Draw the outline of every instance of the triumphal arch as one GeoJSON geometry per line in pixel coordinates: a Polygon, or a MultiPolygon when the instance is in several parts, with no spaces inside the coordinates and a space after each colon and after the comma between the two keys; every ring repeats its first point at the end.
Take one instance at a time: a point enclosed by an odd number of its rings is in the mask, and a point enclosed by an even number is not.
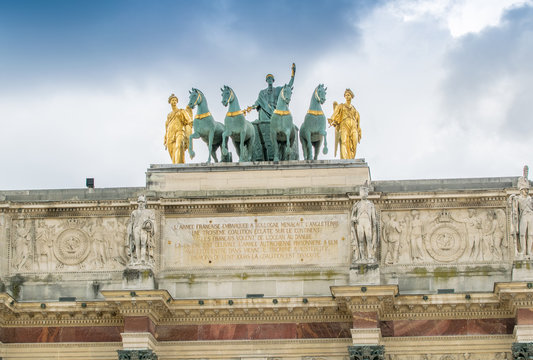
{"type": "Polygon", "coordinates": [[[221,88],[228,111],[225,124],[216,123],[207,107],[206,94],[192,88],[188,111],[180,112],[173,97],[164,141],[175,164],[149,165],[144,187],[0,191],[0,359],[79,359],[370,360],[524,360],[533,358],[533,208],[527,169],[513,177],[391,181],[372,181],[369,163],[355,157],[355,147],[361,138],[360,116],[351,103],[354,92],[345,90],[346,104],[339,104],[329,122],[335,127],[342,160],[316,160],[317,153],[328,152],[317,139],[327,121],[322,109],[326,86],[318,85],[304,126],[296,121],[278,132],[272,130],[290,116],[289,104],[296,66],[292,66],[291,83],[279,88],[272,87],[273,74],[254,105],[241,110],[231,87],[221,88]],[[217,163],[180,163],[185,149],[190,150],[208,146],[209,160],[223,160],[217,163]],[[247,112],[258,110],[258,121],[247,126],[243,121],[247,112]],[[295,159],[299,143],[306,145],[306,160],[295,159]],[[174,118],[182,121],[176,135],[168,132],[174,118]],[[230,141],[234,141],[236,153],[222,148],[230,141]],[[310,132],[309,138],[298,141],[299,134],[310,132]]]}

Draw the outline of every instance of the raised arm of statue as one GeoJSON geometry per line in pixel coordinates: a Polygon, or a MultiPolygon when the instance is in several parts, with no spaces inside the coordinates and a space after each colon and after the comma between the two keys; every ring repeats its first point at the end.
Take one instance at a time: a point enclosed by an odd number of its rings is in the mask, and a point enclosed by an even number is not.
{"type": "Polygon", "coordinates": [[[292,65],[291,71],[292,70],[291,74],[291,78],[288,84],[291,88],[293,86],[295,74],[296,68],[296,66],[294,62],[292,65]]]}

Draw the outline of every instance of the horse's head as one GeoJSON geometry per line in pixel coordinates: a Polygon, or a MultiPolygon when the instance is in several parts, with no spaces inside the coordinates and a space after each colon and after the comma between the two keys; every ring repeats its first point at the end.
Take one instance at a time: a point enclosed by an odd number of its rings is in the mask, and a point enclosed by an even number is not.
{"type": "Polygon", "coordinates": [[[223,86],[225,87],[221,88],[222,94],[222,103],[224,106],[228,106],[235,98],[234,92],[233,91],[229,86],[225,85],[223,86]]]}
{"type": "Polygon", "coordinates": [[[283,102],[284,102],[288,105],[290,103],[293,89],[290,85],[286,84],[282,87],[282,89],[279,95],[283,102]]]}
{"type": "Polygon", "coordinates": [[[191,91],[189,91],[189,101],[188,106],[192,109],[194,109],[196,105],[199,105],[203,100],[203,95],[201,91],[193,87],[191,91]]]}
{"type": "Polygon", "coordinates": [[[314,94],[314,96],[317,102],[321,104],[323,104],[326,100],[326,94],[327,88],[323,86],[325,85],[323,84],[319,84],[316,88],[314,94]]]}

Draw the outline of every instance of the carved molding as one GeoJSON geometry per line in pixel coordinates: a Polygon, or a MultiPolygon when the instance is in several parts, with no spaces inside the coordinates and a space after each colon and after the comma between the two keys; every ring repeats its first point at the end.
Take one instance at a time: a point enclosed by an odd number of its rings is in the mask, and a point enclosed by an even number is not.
{"type": "Polygon", "coordinates": [[[408,319],[470,319],[515,318],[518,308],[533,308],[533,289],[527,287],[527,283],[497,283],[494,293],[452,294],[412,295],[398,295],[397,286],[359,286],[331,287],[334,297],[294,298],[280,298],[275,302],[270,298],[244,299],[172,299],[165,290],[109,291],[101,291],[106,300],[86,302],[52,302],[48,303],[30,302],[17,302],[10,296],[5,293],[0,294],[0,319],[2,326],[14,327],[19,326],[121,326],[126,316],[148,316],[156,325],[189,324],[237,323],[338,322],[351,323],[354,312],[377,312],[379,320],[386,321],[408,319]]]}

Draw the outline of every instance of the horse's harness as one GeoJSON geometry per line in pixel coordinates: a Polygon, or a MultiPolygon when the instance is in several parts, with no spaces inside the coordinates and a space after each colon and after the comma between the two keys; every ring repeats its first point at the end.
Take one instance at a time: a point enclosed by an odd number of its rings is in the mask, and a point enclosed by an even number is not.
{"type": "MultiPolygon", "coordinates": [[[[275,109],[273,113],[281,116],[289,115],[291,114],[289,110],[281,110],[275,109]]],[[[286,87],[283,87],[280,93],[280,95],[285,102],[285,103],[289,103],[288,102],[284,95],[284,88],[286,87]]]]}
{"type": "MultiPolygon", "coordinates": [[[[307,113],[307,114],[319,116],[317,115],[324,115],[323,111],[319,110],[311,110],[309,109],[307,113]]],[[[315,90],[314,95],[315,98],[320,105],[320,99],[317,92],[318,90],[318,86],[315,90]]]]}
{"type": "MultiPolygon", "coordinates": [[[[229,112],[226,113],[226,117],[234,117],[240,115],[244,115],[244,111],[242,110],[237,110],[239,111],[229,112]]],[[[230,93],[228,101],[228,104],[233,101],[233,100],[235,97],[232,89],[230,87],[230,93]]]]}
{"type": "MultiPolygon", "coordinates": [[[[197,114],[195,117],[195,119],[203,119],[209,116],[211,116],[211,113],[209,112],[208,112],[201,114],[197,114]]],[[[193,104],[193,108],[195,107],[202,98],[200,91],[199,93],[198,91],[198,95],[194,103],[193,104]]]]}

